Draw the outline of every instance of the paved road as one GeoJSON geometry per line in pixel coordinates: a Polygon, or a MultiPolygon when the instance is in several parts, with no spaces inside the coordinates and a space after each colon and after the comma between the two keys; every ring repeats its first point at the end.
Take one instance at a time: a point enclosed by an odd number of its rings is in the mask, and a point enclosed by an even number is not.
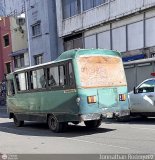
{"type": "Polygon", "coordinates": [[[34,123],[27,122],[24,127],[18,128],[15,127],[12,121],[8,119],[4,107],[0,107],[0,153],[20,154],[21,153],[47,154],[73,153],[95,154],[116,153],[155,153],[155,119],[142,120],[137,118],[133,119],[129,122],[125,123],[119,123],[113,120],[109,120],[103,123],[99,129],[93,130],[87,130],[83,124],[77,126],[73,125],[69,125],[67,133],[58,133],[60,134],[53,133],[49,130],[46,124],[34,123]]]}

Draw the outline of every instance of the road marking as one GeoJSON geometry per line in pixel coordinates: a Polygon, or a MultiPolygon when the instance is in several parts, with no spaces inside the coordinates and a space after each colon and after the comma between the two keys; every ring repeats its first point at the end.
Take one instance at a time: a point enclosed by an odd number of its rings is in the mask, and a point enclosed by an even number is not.
{"type": "Polygon", "coordinates": [[[118,146],[106,144],[95,142],[83,140],[78,139],[74,138],[67,138],[67,139],[81,142],[93,144],[106,146],[111,147],[119,148],[122,149],[131,150],[131,148],[118,146]]]}

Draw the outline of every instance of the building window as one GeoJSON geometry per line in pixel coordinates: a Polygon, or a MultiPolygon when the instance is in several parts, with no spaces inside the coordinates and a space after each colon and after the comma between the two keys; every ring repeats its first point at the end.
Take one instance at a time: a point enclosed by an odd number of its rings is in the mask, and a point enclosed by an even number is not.
{"type": "Polygon", "coordinates": [[[83,9],[84,11],[97,6],[108,2],[108,0],[83,0],[83,9]]]}
{"type": "Polygon", "coordinates": [[[9,46],[9,35],[8,34],[4,36],[3,37],[4,41],[4,45],[5,47],[9,46]]]}
{"type": "Polygon", "coordinates": [[[63,18],[66,19],[67,18],[78,14],[81,13],[81,3],[80,2],[82,1],[78,0],[62,0],[63,12],[63,18]]]}
{"type": "Polygon", "coordinates": [[[35,65],[42,64],[43,62],[43,55],[41,54],[39,55],[35,55],[34,57],[35,65]]]}
{"type": "Polygon", "coordinates": [[[37,24],[32,25],[32,35],[33,37],[41,35],[41,23],[39,22],[35,23],[37,24]]]}
{"type": "Polygon", "coordinates": [[[83,39],[82,34],[80,34],[70,37],[68,37],[64,39],[64,50],[66,51],[72,49],[76,49],[83,48],[83,39]]]}
{"type": "Polygon", "coordinates": [[[24,54],[20,54],[22,55],[15,56],[14,59],[14,64],[15,68],[20,68],[25,67],[24,58],[24,54]]]}
{"type": "Polygon", "coordinates": [[[11,73],[11,63],[9,62],[7,63],[6,64],[6,72],[7,74],[11,73]]]}

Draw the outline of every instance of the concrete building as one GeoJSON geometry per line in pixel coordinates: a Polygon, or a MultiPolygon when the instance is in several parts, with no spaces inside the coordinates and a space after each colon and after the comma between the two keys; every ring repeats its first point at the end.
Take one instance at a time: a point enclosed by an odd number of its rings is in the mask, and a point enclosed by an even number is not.
{"type": "Polygon", "coordinates": [[[58,35],[63,41],[64,50],[75,48],[102,48],[116,50],[122,52],[123,60],[126,61],[144,58],[151,57],[155,55],[155,41],[154,37],[155,33],[155,0],[71,0],[56,0],[57,16],[58,35]]]}
{"type": "MultiPolygon", "coordinates": [[[[155,13],[154,9],[155,5],[155,0],[85,0],[43,0],[45,1],[37,0],[23,0],[21,1],[17,0],[16,4],[12,5],[20,8],[18,12],[22,12],[22,7],[25,2],[26,5],[25,10],[27,13],[27,19],[29,50],[31,56],[30,59],[30,65],[33,65],[50,61],[55,59],[62,51],[67,50],[74,48],[102,48],[116,50],[122,52],[123,60],[127,61],[152,57],[155,55],[155,42],[154,38],[155,30],[155,13]]],[[[11,9],[9,10],[15,13],[15,10],[11,9]]],[[[5,0],[6,4],[9,0],[5,0]]],[[[6,9],[7,14],[9,9],[6,9]]],[[[16,2],[12,0],[12,2],[16,2]]]]}
{"type": "Polygon", "coordinates": [[[1,0],[0,5],[0,7],[1,5],[4,11],[2,12],[4,13],[3,16],[14,16],[14,17],[18,15],[20,15],[20,14],[25,12],[25,0],[1,0]]]}
{"type": "MultiPolygon", "coordinates": [[[[15,0],[17,1],[11,0],[2,0],[6,3],[4,3],[6,15],[11,15],[16,16],[24,12],[25,12],[27,16],[26,17],[28,36],[28,41],[29,55],[30,65],[35,65],[41,63],[47,62],[53,60],[57,58],[59,54],[58,51],[58,42],[59,40],[57,34],[56,11],[55,0],[15,0]]],[[[59,44],[62,45],[62,43],[59,44]]],[[[61,43],[61,38],[60,41],[61,43]]]]}
{"type": "Polygon", "coordinates": [[[31,65],[34,65],[46,62],[48,62],[57,58],[58,56],[58,44],[56,16],[56,12],[55,1],[53,0],[43,0],[45,1],[37,0],[28,0],[26,4],[27,5],[26,9],[27,15],[27,21],[29,36],[29,49],[31,57],[31,65]]]}
{"type": "Polygon", "coordinates": [[[11,72],[12,70],[12,63],[11,65],[12,60],[10,54],[12,50],[11,33],[10,26],[10,22],[9,17],[5,17],[7,18],[1,18],[0,21],[0,81],[1,83],[4,78],[4,75],[11,72]]]}
{"type": "Polygon", "coordinates": [[[5,16],[5,5],[4,1],[1,0],[0,3],[0,17],[1,17],[5,16]]]}
{"type": "Polygon", "coordinates": [[[28,67],[29,65],[29,61],[28,46],[27,37],[26,22],[24,17],[19,16],[17,17],[10,17],[10,25],[11,35],[12,47],[12,51],[11,55],[13,60],[13,66],[14,70],[21,68],[28,67]]]}

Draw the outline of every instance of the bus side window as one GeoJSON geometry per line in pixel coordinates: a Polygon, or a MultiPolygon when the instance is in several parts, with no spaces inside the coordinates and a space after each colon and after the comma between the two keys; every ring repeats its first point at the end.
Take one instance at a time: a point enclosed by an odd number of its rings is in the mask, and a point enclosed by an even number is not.
{"type": "Polygon", "coordinates": [[[7,91],[8,96],[11,96],[15,94],[15,90],[13,80],[8,80],[7,84],[8,82],[7,91]]]}
{"type": "Polygon", "coordinates": [[[69,63],[69,84],[71,87],[74,83],[74,75],[72,65],[73,64],[69,63]]]}
{"type": "Polygon", "coordinates": [[[59,86],[59,76],[58,67],[56,66],[57,67],[52,67],[47,69],[47,74],[48,82],[48,86],[52,87],[59,86]]]}
{"type": "Polygon", "coordinates": [[[24,91],[28,90],[28,84],[27,73],[18,73],[20,74],[16,74],[15,76],[17,88],[18,91],[24,91]]]}
{"type": "Polygon", "coordinates": [[[38,70],[31,71],[30,74],[30,79],[31,89],[39,89],[46,88],[46,81],[45,70],[43,69],[36,69],[38,70]]]}
{"type": "Polygon", "coordinates": [[[59,82],[60,86],[65,86],[67,84],[67,80],[66,77],[67,79],[66,74],[66,66],[62,65],[63,66],[59,66],[60,80],[59,82]]]}
{"type": "Polygon", "coordinates": [[[19,92],[20,90],[19,78],[17,74],[16,73],[15,77],[17,89],[19,92]]]}

